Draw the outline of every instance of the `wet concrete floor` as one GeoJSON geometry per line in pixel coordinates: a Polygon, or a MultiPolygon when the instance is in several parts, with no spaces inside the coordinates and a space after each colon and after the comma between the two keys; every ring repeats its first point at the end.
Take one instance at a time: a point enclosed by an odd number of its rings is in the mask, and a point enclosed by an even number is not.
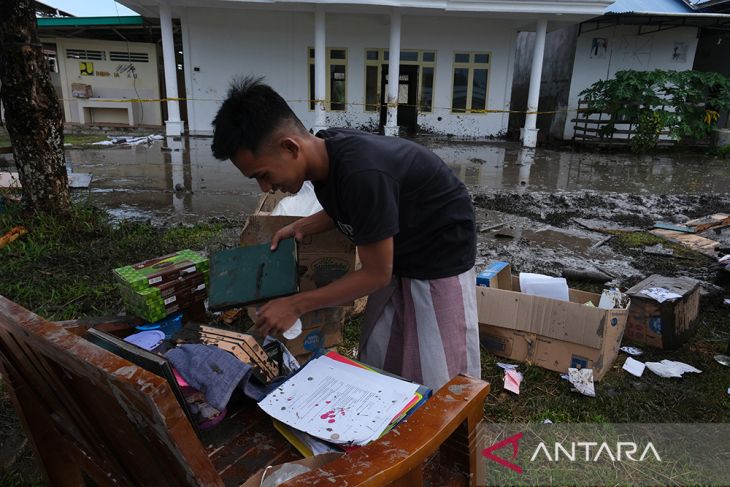
{"type": "MultiPolygon", "coordinates": [[[[730,164],[724,160],[695,155],[668,155],[636,157],[631,155],[545,150],[522,150],[516,143],[498,142],[475,143],[425,138],[419,141],[436,152],[473,191],[505,190],[518,192],[591,190],[638,194],[725,193],[730,186],[730,164]]],[[[164,150],[162,141],[146,145],[92,149],[70,149],[66,151],[67,163],[73,171],[93,173],[93,181],[87,196],[91,202],[107,208],[118,218],[145,218],[174,222],[193,222],[206,217],[240,218],[253,210],[259,193],[257,184],[241,175],[229,161],[217,161],[210,152],[210,138],[189,138],[179,145],[182,150],[164,150]]]]}

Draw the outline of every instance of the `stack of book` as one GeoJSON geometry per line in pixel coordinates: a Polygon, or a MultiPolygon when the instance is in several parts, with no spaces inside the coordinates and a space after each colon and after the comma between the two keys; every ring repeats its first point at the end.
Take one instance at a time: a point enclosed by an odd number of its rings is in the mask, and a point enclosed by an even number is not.
{"type": "Polygon", "coordinates": [[[342,356],[333,351],[310,361],[294,375],[259,402],[259,406],[275,420],[275,426],[305,457],[340,449],[348,449],[365,445],[377,439],[389,431],[430,397],[431,390],[424,386],[404,380],[342,356]]]}
{"type": "Polygon", "coordinates": [[[208,259],[190,250],[186,249],[165,256],[118,268],[113,271],[127,311],[150,322],[156,322],[195,303],[204,301],[207,295],[206,289],[209,269],[208,259]]]}

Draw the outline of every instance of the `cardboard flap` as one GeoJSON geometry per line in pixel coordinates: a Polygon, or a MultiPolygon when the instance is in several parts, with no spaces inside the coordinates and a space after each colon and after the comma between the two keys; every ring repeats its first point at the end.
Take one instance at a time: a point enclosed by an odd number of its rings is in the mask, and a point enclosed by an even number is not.
{"type": "Polygon", "coordinates": [[[540,335],[551,338],[580,344],[596,349],[601,347],[605,321],[605,311],[581,304],[561,301],[492,288],[476,288],[479,295],[479,322],[491,325],[540,335]]]}

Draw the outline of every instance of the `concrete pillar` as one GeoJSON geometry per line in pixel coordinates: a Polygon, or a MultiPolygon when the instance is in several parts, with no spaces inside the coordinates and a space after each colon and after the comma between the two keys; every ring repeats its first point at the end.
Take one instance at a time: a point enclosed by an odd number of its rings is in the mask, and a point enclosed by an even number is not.
{"type": "Polygon", "coordinates": [[[537,23],[536,34],[531,71],[527,107],[527,113],[525,122],[525,126],[522,132],[522,138],[523,146],[531,148],[536,147],[538,129],[536,127],[537,114],[539,98],[545,44],[547,24],[547,19],[539,19],[537,23]]]}
{"type": "Polygon", "coordinates": [[[314,89],[315,93],[315,120],[313,129],[315,133],[320,130],[326,129],[326,114],[325,110],[326,90],[326,27],[324,7],[320,4],[317,4],[315,12],[315,77],[314,89]]]}
{"type": "Polygon", "coordinates": [[[401,14],[395,10],[391,13],[390,20],[390,33],[389,56],[388,73],[387,96],[387,118],[384,132],[386,136],[398,136],[398,130],[397,119],[398,105],[399,71],[401,28],[401,14]]]}
{"type": "Polygon", "coordinates": [[[168,119],[165,123],[166,127],[166,136],[180,136],[183,132],[184,127],[180,117],[177,81],[177,65],[175,57],[172,22],[171,9],[169,5],[162,3],[160,6],[160,20],[162,44],[164,67],[164,74],[166,91],[168,119]]]}

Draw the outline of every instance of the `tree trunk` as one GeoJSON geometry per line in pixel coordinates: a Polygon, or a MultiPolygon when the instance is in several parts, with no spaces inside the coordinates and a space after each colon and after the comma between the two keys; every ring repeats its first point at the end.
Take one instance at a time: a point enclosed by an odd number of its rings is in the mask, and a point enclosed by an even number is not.
{"type": "Polygon", "coordinates": [[[62,112],[57,95],[52,84],[37,33],[34,0],[0,0],[0,82],[2,86],[1,96],[5,111],[6,126],[12,143],[15,163],[18,169],[25,204],[33,209],[56,212],[67,210],[70,200],[64,157],[62,112]]]}

